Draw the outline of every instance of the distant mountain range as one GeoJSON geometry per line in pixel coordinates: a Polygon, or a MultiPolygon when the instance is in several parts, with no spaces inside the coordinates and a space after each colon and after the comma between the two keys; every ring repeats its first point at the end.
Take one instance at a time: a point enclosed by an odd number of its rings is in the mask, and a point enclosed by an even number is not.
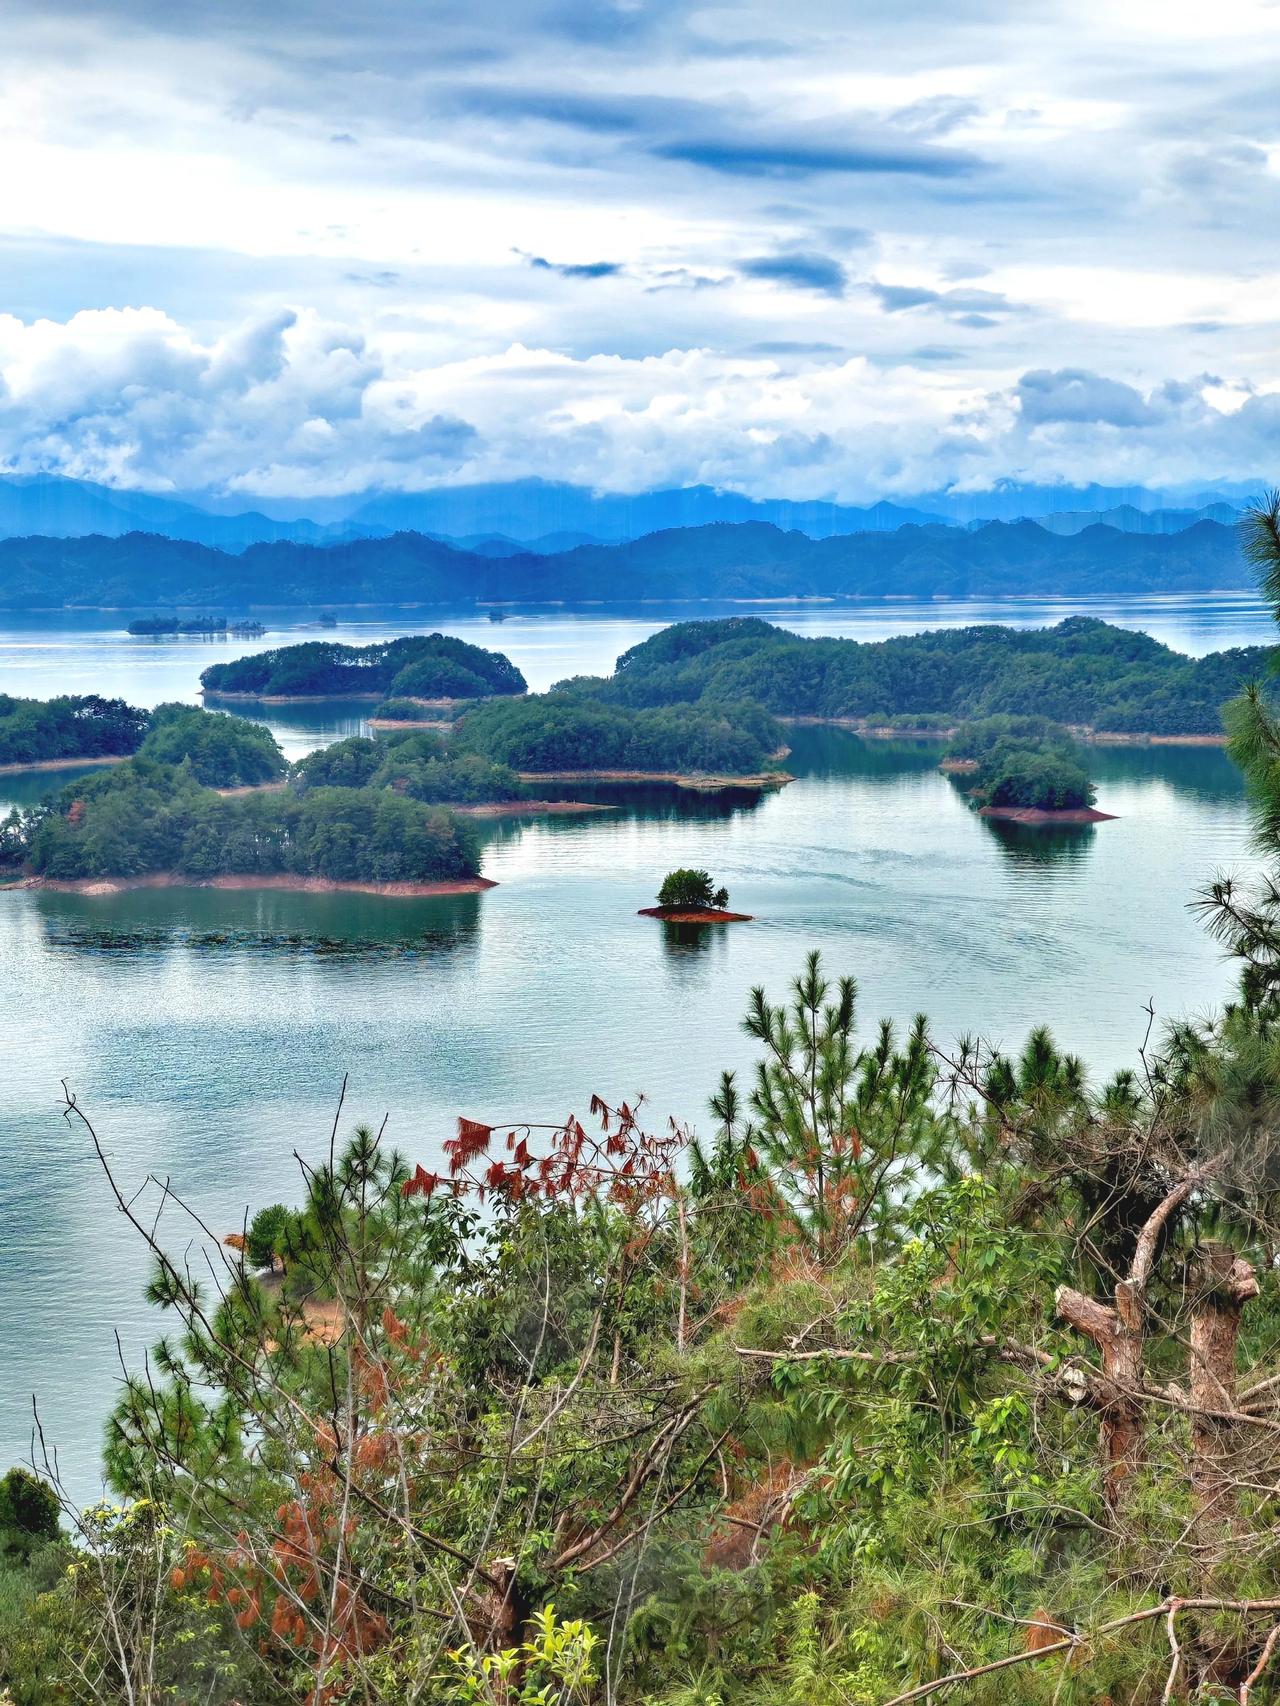
{"type": "Polygon", "coordinates": [[[238,552],[254,544],[284,541],[323,545],[410,531],[439,538],[480,555],[552,554],[586,543],[619,543],[657,532],[722,523],[764,523],[819,539],[945,523],[962,528],[1032,517],[1057,534],[1075,533],[1099,520],[1124,532],[1176,533],[1204,519],[1230,524],[1240,501],[1234,495],[1201,492],[1177,508],[1163,502],[1165,494],[1123,488],[1002,485],[983,493],[935,493],[904,502],[882,502],[863,507],[821,502],[752,499],[706,485],[625,495],[533,479],[446,487],[416,494],[382,493],[323,500],[324,521],[293,513],[278,499],[241,513],[230,513],[227,499],[130,491],[55,475],[0,475],[0,537],[119,537],[135,530],[238,552]]]}
{"type": "Polygon", "coordinates": [[[1201,521],[1211,521],[1233,527],[1239,518],[1239,508],[1225,501],[1217,502],[1194,509],[1162,508],[1144,512],[1129,504],[1095,512],[1078,510],[1052,513],[1038,518],[1039,525],[1055,533],[1066,535],[1077,533],[1090,526],[1105,525],[1127,533],[1166,534],[1181,532],[1201,521]]]}
{"type": "Polygon", "coordinates": [[[230,612],[275,605],[328,606],[367,603],[467,606],[490,603],[605,602],[851,597],[1083,596],[1249,588],[1253,583],[1232,528],[1203,519],[1177,533],[1127,533],[1099,524],[1065,536],[1028,521],[970,529],[932,524],[818,539],[758,521],[663,530],[620,544],[587,544],[552,553],[483,554],[413,532],[320,545],[282,541],[253,544],[238,554],[140,532],[113,538],[16,538],[0,541],[0,608],[107,607],[133,612],[181,607],[230,612]]]}

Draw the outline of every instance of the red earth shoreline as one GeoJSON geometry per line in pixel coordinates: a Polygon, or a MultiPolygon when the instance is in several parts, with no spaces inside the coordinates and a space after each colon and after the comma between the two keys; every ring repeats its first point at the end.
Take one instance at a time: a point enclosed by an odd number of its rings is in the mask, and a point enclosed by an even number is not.
{"type": "Polygon", "coordinates": [[[654,917],[669,923],[703,924],[753,921],[753,916],[721,909],[673,906],[658,906],[639,910],[637,916],[654,917]]]}
{"type": "Polygon", "coordinates": [[[1050,810],[1028,807],[989,806],[979,808],[978,816],[1018,823],[1039,826],[1090,824],[1105,821],[1115,821],[1116,815],[1089,808],[1050,810]]]}
{"type": "Polygon", "coordinates": [[[180,887],[231,890],[279,890],[310,893],[359,893],[400,898],[411,898],[478,893],[498,886],[494,881],[480,877],[439,882],[401,882],[345,881],[288,874],[226,874],[204,879],[174,873],[156,873],[144,876],[87,878],[65,880],[26,876],[4,886],[11,888],[98,896],[144,889],[180,887]]]}

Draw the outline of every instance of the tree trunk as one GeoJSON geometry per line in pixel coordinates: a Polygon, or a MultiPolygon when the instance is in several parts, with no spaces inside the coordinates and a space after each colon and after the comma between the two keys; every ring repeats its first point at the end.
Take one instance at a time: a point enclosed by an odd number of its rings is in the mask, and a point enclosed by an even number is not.
{"type": "Polygon", "coordinates": [[[1121,1282],[1117,1287],[1115,1308],[1088,1298],[1069,1287],[1060,1287],[1056,1297],[1057,1314],[1094,1343],[1099,1353],[1103,1380],[1094,1389],[1094,1399],[1099,1410],[1105,1499],[1112,1509],[1120,1503],[1124,1486],[1140,1466],[1144,1456],[1144,1419],[1141,1403],[1135,1395],[1141,1389],[1143,1377],[1143,1338],[1142,1305],[1130,1282],[1121,1282]]]}
{"type": "MultiPolygon", "coordinates": [[[[1194,1541],[1200,1572],[1200,1594],[1210,1597],[1217,1589],[1216,1575],[1231,1542],[1238,1510],[1238,1493],[1233,1461],[1239,1449],[1238,1426],[1208,1412],[1233,1410],[1236,1405],[1236,1355],[1243,1305],[1258,1294],[1259,1286],[1253,1267],[1226,1245],[1205,1242],[1194,1254],[1188,1276],[1193,1298],[1189,1351],[1188,1392],[1193,1409],[1191,1474],[1195,1511],[1194,1541]]],[[[1223,1686],[1233,1680],[1235,1649],[1202,1630],[1196,1638],[1194,1662],[1200,1687],[1223,1686]]]]}
{"type": "Polygon", "coordinates": [[[1099,1351],[1105,1390],[1094,1397],[1100,1410],[1106,1500],[1114,1508],[1119,1501],[1124,1484],[1141,1464],[1144,1451],[1144,1415],[1141,1399],[1144,1377],[1144,1349],[1146,1290],[1161,1242],[1170,1221],[1206,1175],[1206,1171],[1192,1171],[1183,1176],[1164,1196],[1138,1232],[1127,1277],[1116,1283],[1113,1306],[1101,1304],[1068,1287],[1060,1287],[1055,1298],[1057,1314],[1091,1340],[1099,1351]]]}

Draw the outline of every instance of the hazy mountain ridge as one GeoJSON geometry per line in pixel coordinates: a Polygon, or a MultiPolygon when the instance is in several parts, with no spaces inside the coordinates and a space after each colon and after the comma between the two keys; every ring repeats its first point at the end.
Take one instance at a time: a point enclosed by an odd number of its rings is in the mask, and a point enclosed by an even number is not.
{"type": "Polygon", "coordinates": [[[1207,518],[1230,525],[1238,505],[1219,493],[1200,493],[1188,504],[1170,509],[1161,494],[1127,488],[1000,486],[984,493],[941,493],[862,506],[777,499],[758,500],[705,485],[626,495],[534,479],[444,487],[418,493],[353,494],[350,498],[315,500],[325,520],[289,513],[289,500],[269,500],[238,514],[228,498],[126,490],[58,475],[0,475],[0,537],[120,537],[131,531],[155,533],[236,552],[258,543],[287,541],[321,545],[412,530],[488,556],[559,552],[582,542],[619,543],[657,532],[722,523],[763,523],[818,539],[936,524],[976,529],[992,520],[1038,519],[1049,531],[1073,534],[1098,520],[1126,532],[1174,532],[1207,518]]]}
{"type": "Polygon", "coordinates": [[[129,609],[191,607],[233,610],[253,606],[381,603],[468,604],[817,597],[1073,595],[1245,589],[1253,585],[1233,529],[1204,520],[1177,534],[1135,535],[1096,525],[1070,537],[1054,534],[1032,522],[994,523],[973,531],[934,525],[816,540],[759,522],[660,531],[620,545],[585,545],[550,555],[485,556],[413,532],[322,546],[281,542],[252,545],[239,554],[149,534],[71,539],[31,538],[0,540],[0,607],[31,609],[82,606],[129,609]]]}

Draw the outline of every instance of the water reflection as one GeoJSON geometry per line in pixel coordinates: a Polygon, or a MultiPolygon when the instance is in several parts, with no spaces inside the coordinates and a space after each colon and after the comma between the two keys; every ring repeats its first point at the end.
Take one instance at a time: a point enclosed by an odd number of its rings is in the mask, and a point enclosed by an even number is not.
{"type": "Polygon", "coordinates": [[[1033,825],[979,816],[979,821],[1000,847],[1011,865],[1041,868],[1056,866],[1077,866],[1088,857],[1094,845],[1097,827],[1093,824],[1033,825]]]}
{"type": "Polygon", "coordinates": [[[1168,784],[1180,793],[1205,801],[1237,803],[1245,797],[1245,787],[1242,774],[1221,746],[1167,745],[1112,746],[1103,744],[1089,746],[1090,772],[1100,787],[1110,783],[1159,782],[1168,784]]]}
{"type": "Polygon", "coordinates": [[[480,931],[482,894],[405,899],[352,894],[295,894],[284,891],[226,891],[189,888],[92,896],[37,891],[36,898],[43,942],[47,949],[84,955],[140,958],[182,949],[222,955],[291,955],[322,961],[425,960],[436,962],[475,946],[480,931]]]}
{"type": "Polygon", "coordinates": [[[202,701],[207,709],[244,717],[268,727],[274,735],[286,757],[293,763],[320,747],[350,736],[370,733],[366,719],[372,711],[373,703],[368,700],[329,700],[310,703],[277,704],[257,699],[225,700],[211,694],[204,696],[202,701]]]}
{"type": "Polygon", "coordinates": [[[819,779],[850,777],[873,781],[896,781],[905,775],[936,770],[945,746],[940,740],[867,738],[845,728],[800,725],[788,729],[790,750],[784,766],[795,776],[819,779]]]}
{"type": "MultiPolygon", "coordinates": [[[[668,783],[634,784],[610,784],[599,782],[549,783],[536,783],[537,795],[550,800],[570,800],[610,806],[608,813],[554,816],[535,820],[553,830],[566,831],[588,822],[609,823],[640,821],[651,823],[726,821],[756,812],[773,791],[755,788],[731,787],[705,792],[668,783]]],[[[517,818],[488,820],[509,829],[534,820],[517,818]]]]}

